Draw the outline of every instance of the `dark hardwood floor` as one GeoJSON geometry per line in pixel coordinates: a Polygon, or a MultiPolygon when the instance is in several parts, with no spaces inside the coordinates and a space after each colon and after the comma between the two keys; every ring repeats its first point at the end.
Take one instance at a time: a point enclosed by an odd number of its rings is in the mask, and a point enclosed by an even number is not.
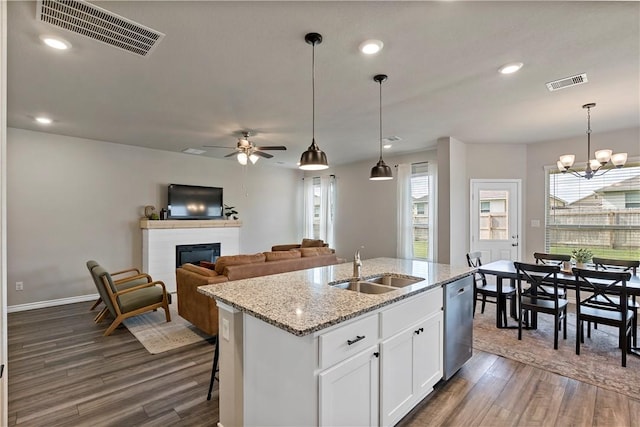
{"type": "MultiPolygon", "coordinates": [[[[9,426],[215,426],[218,419],[218,396],[217,383],[211,402],[206,399],[214,346],[204,342],[153,356],[122,326],[109,337],[101,336],[107,324],[95,325],[92,320],[96,312],[89,312],[90,302],[8,314],[9,351],[9,426]]],[[[515,425],[598,426],[640,426],[640,401],[606,390],[484,352],[477,352],[456,376],[441,386],[401,422],[400,426],[511,426],[515,425]]]]}

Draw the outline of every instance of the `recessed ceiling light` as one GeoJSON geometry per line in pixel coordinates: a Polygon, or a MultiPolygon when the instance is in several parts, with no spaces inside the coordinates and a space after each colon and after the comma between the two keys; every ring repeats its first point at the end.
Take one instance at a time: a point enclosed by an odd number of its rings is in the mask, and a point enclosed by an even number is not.
{"type": "Polygon", "coordinates": [[[392,146],[392,144],[384,144],[383,147],[385,149],[390,149],[392,146]]]}
{"type": "Polygon", "coordinates": [[[53,121],[52,119],[45,117],[36,117],[35,119],[38,123],[47,125],[52,123],[53,121]]]}
{"type": "Polygon", "coordinates": [[[367,40],[360,44],[359,48],[362,53],[369,55],[375,54],[379,52],[383,47],[383,42],[379,40],[372,39],[368,40],[367,40]]]}
{"type": "Polygon", "coordinates": [[[509,74],[514,73],[518,71],[522,68],[523,64],[522,62],[513,62],[515,63],[510,63],[506,64],[501,67],[500,67],[498,71],[502,74],[509,74]]]}
{"type": "Polygon", "coordinates": [[[71,44],[67,41],[61,38],[52,36],[45,35],[41,35],[40,38],[46,45],[52,48],[60,50],[66,50],[71,48],[71,44]]]}
{"type": "Polygon", "coordinates": [[[189,154],[200,155],[206,153],[206,150],[196,149],[192,148],[188,148],[181,151],[184,153],[189,154]]]}

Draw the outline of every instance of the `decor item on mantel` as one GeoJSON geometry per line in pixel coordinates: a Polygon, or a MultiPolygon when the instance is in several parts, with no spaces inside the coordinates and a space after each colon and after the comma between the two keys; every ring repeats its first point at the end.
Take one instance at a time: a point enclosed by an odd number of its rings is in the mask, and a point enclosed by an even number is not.
{"type": "Polygon", "coordinates": [[[149,205],[148,205],[144,207],[144,218],[146,218],[152,220],[158,220],[159,218],[158,214],[155,209],[156,209],[155,206],[149,205]]]}
{"type": "Polygon", "coordinates": [[[584,268],[584,263],[591,261],[593,254],[590,249],[584,248],[580,248],[572,250],[572,257],[576,262],[576,268],[584,268]]]}
{"type": "Polygon", "coordinates": [[[387,80],[388,76],[383,74],[378,74],[372,79],[380,85],[380,93],[379,98],[380,102],[379,115],[379,131],[380,157],[378,163],[371,169],[370,180],[389,180],[393,179],[392,169],[384,162],[382,153],[383,149],[382,138],[382,83],[387,80]]]}
{"type": "Polygon", "coordinates": [[[312,53],[312,143],[307,150],[302,155],[300,161],[299,168],[303,170],[322,170],[328,168],[328,163],[326,155],[318,146],[315,141],[315,45],[322,43],[322,36],[317,33],[308,33],[305,37],[305,41],[313,46],[312,53]]]}
{"type": "Polygon", "coordinates": [[[224,215],[225,215],[227,220],[228,220],[232,219],[229,217],[233,216],[233,220],[238,220],[238,216],[237,218],[238,213],[235,209],[235,207],[224,204],[224,215]]]}
{"type": "Polygon", "coordinates": [[[611,149],[596,150],[594,159],[589,159],[591,150],[590,137],[591,133],[590,118],[590,109],[596,107],[595,103],[583,104],[582,108],[586,108],[588,117],[587,140],[587,165],[585,170],[581,172],[571,169],[575,160],[575,155],[571,154],[562,155],[557,162],[557,167],[562,173],[571,172],[574,176],[584,178],[588,180],[596,176],[602,175],[610,170],[610,168],[602,169],[610,160],[616,168],[622,168],[625,164],[627,160],[627,153],[613,153],[611,149]]]}

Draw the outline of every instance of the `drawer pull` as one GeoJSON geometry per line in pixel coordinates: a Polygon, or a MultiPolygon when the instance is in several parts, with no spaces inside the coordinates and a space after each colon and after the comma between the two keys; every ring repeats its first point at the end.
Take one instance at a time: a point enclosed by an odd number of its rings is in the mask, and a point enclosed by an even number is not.
{"type": "Polygon", "coordinates": [[[351,340],[347,340],[347,344],[350,345],[351,345],[365,338],[365,336],[358,336],[357,334],[356,339],[351,340]]]}
{"type": "Polygon", "coordinates": [[[424,331],[424,327],[423,329],[422,327],[414,331],[415,334],[419,334],[424,331]]]}
{"type": "Polygon", "coordinates": [[[373,355],[374,356],[377,358],[379,357],[379,352],[374,352],[373,355]]]}

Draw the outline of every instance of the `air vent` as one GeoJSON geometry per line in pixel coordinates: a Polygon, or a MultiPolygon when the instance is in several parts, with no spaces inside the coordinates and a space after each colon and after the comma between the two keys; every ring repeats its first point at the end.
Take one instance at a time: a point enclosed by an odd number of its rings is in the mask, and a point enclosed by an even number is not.
{"type": "Polygon", "coordinates": [[[586,73],[581,74],[568,77],[554,81],[546,83],[546,85],[549,91],[554,91],[574,86],[586,83],[588,82],[586,73]]]}
{"type": "Polygon", "coordinates": [[[140,56],[147,56],[163,38],[164,34],[117,15],[81,0],[37,0],[37,18],[41,21],[76,33],[140,56]]]}

